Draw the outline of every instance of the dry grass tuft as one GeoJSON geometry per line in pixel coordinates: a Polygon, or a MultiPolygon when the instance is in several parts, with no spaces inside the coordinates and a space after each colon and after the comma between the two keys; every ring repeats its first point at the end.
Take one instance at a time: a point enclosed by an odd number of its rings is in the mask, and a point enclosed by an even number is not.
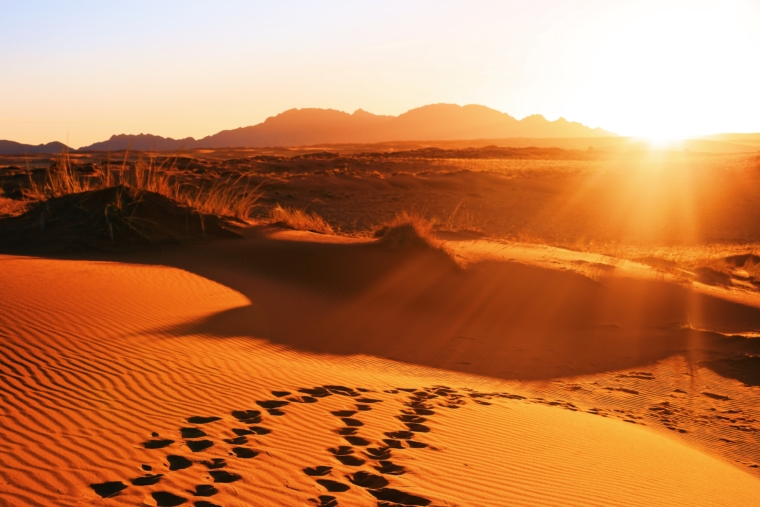
{"type": "Polygon", "coordinates": [[[331,235],[336,233],[329,224],[321,217],[315,213],[309,213],[304,209],[300,209],[289,207],[282,207],[279,203],[269,209],[269,219],[272,224],[282,225],[297,230],[303,230],[322,234],[331,235]]]}
{"type": "Polygon", "coordinates": [[[380,238],[380,242],[392,249],[401,249],[413,247],[431,247],[440,248],[440,242],[433,235],[433,223],[422,216],[404,211],[396,216],[393,220],[387,223],[374,232],[374,236],[380,238]]]}
{"type": "Polygon", "coordinates": [[[71,163],[67,152],[63,152],[54,167],[47,169],[44,183],[39,183],[33,179],[29,172],[29,187],[23,193],[26,198],[38,201],[45,201],[51,198],[88,191],[92,189],[92,182],[90,178],[83,178],[76,172],[71,163]]]}
{"type": "Polygon", "coordinates": [[[52,198],[95,190],[105,189],[121,185],[137,191],[147,191],[157,193],[203,213],[248,221],[261,195],[259,191],[261,184],[251,187],[250,177],[243,185],[244,175],[197,186],[183,184],[182,178],[171,174],[176,168],[176,156],[170,166],[163,163],[157,166],[154,159],[138,159],[133,167],[126,167],[127,154],[120,169],[113,170],[109,162],[101,173],[93,175],[80,174],[72,164],[68,152],[63,152],[54,166],[48,169],[43,183],[35,181],[30,174],[28,188],[23,192],[26,198],[42,202],[52,198]]]}
{"type": "Polygon", "coordinates": [[[482,226],[483,221],[481,217],[464,208],[460,202],[445,221],[438,222],[433,224],[435,229],[441,231],[464,232],[472,232],[484,234],[485,232],[482,226]]]}
{"type": "Polygon", "coordinates": [[[5,251],[33,254],[68,253],[87,251],[126,251],[182,244],[218,238],[234,238],[239,236],[227,219],[215,215],[205,214],[176,202],[158,193],[134,189],[121,184],[105,188],[53,197],[42,202],[23,214],[0,221],[0,243],[5,251]]]}

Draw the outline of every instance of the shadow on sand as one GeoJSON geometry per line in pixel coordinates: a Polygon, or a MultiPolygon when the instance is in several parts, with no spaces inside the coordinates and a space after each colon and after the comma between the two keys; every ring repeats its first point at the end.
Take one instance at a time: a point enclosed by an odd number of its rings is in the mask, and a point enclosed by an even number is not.
{"type": "Polygon", "coordinates": [[[250,230],[247,237],[139,254],[84,254],[75,258],[163,265],[182,269],[231,288],[247,297],[251,304],[229,310],[161,332],[177,335],[200,334],[216,337],[254,337],[302,351],[347,355],[369,355],[408,363],[506,379],[532,380],[637,368],[679,353],[723,375],[759,386],[760,382],[752,372],[753,354],[760,354],[760,341],[729,335],[760,330],[760,309],[693,292],[688,285],[608,276],[596,281],[572,270],[550,269],[513,262],[486,261],[462,268],[444,251],[424,245],[392,250],[380,242],[348,243],[273,239],[267,230],[250,230]]]}
{"type": "Polygon", "coordinates": [[[153,255],[142,262],[158,263],[184,269],[240,292],[252,303],[168,330],[175,335],[200,334],[221,337],[246,336],[260,338],[298,350],[343,355],[365,354],[409,363],[501,378],[530,380],[634,368],[680,353],[694,363],[700,362],[723,375],[739,379],[718,361],[760,352],[760,341],[727,335],[760,329],[760,310],[695,292],[685,285],[608,276],[599,283],[573,271],[553,270],[511,262],[484,262],[462,269],[440,250],[425,247],[391,251],[376,243],[334,244],[253,237],[153,255]],[[717,332],[695,331],[706,328],[717,332]]]}

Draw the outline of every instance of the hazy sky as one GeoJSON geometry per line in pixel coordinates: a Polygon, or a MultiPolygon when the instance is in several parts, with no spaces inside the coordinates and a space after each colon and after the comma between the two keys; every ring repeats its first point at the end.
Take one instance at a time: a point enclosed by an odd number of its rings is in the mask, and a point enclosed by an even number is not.
{"type": "Polygon", "coordinates": [[[35,144],[59,139],[77,148],[117,133],[148,132],[169,137],[200,137],[225,129],[255,124],[286,109],[306,107],[332,108],[352,112],[359,107],[377,114],[397,114],[429,103],[483,104],[520,118],[537,112],[552,120],[560,116],[625,134],[663,137],[720,132],[760,131],[760,0],[680,1],[659,0],[397,1],[180,1],[80,2],[0,0],[0,138],[35,144]]]}

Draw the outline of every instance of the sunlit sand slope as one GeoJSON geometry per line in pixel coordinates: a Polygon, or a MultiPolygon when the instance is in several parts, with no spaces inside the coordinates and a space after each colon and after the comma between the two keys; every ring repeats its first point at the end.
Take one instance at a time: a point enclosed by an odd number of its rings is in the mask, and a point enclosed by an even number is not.
{"type": "MultiPolygon", "coordinates": [[[[0,256],[0,399],[0,505],[194,505],[200,507],[258,505],[325,505],[622,505],[760,505],[760,480],[737,468],[646,427],[528,402],[519,384],[362,355],[308,353],[244,333],[189,333],[187,325],[252,304],[248,297],[208,279],[177,268],[88,261],[60,261],[0,256]]],[[[307,295],[271,278],[278,304],[287,304],[288,291],[303,304],[307,295]]],[[[319,307],[320,292],[312,291],[313,305],[319,307]]]]}

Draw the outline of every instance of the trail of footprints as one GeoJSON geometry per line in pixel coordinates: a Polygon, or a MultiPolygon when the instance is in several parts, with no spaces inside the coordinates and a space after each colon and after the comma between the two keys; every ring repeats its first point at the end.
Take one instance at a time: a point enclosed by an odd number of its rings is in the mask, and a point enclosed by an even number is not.
{"type": "MultiPolygon", "coordinates": [[[[394,453],[420,449],[436,449],[418,438],[432,430],[427,424],[437,408],[455,409],[465,404],[467,399],[486,406],[490,397],[523,398],[505,393],[460,393],[446,386],[435,386],[421,389],[407,388],[389,389],[385,393],[404,397],[403,407],[396,417],[399,423],[397,428],[384,432],[384,438],[374,442],[360,434],[363,426],[361,415],[383,400],[369,397],[369,389],[330,385],[301,389],[294,395],[288,391],[273,391],[274,399],[256,402],[259,408],[232,411],[231,415],[240,426],[232,429],[230,434],[220,439],[227,452],[227,458],[192,459],[192,455],[220,445],[208,434],[214,423],[224,418],[216,416],[193,416],[186,419],[187,425],[178,429],[178,437],[192,454],[188,457],[177,454],[167,454],[162,471],[149,464],[141,464],[142,475],[123,481],[111,481],[89,485],[94,492],[105,499],[115,496],[130,487],[155,487],[150,494],[158,506],[177,506],[190,503],[196,507],[222,507],[216,503],[220,491],[216,485],[237,482],[243,478],[228,461],[254,459],[261,452],[251,447],[249,437],[265,436],[274,430],[261,424],[266,413],[268,423],[274,423],[277,417],[285,415],[284,407],[291,403],[314,404],[324,397],[336,395],[349,398],[353,404],[345,409],[330,412],[343,425],[334,431],[344,442],[326,450],[326,458],[357,470],[340,478],[332,465],[322,464],[304,467],[303,472],[328,493],[316,496],[309,501],[318,507],[333,507],[339,504],[338,494],[357,488],[369,494],[368,500],[376,501],[379,507],[430,506],[432,500],[391,487],[394,478],[406,474],[406,468],[393,462],[394,453]],[[183,496],[159,489],[165,474],[181,472],[192,467],[203,467],[210,483],[198,484],[183,496]]],[[[163,449],[178,444],[176,440],[154,434],[141,445],[146,449],[163,449]]]]}

